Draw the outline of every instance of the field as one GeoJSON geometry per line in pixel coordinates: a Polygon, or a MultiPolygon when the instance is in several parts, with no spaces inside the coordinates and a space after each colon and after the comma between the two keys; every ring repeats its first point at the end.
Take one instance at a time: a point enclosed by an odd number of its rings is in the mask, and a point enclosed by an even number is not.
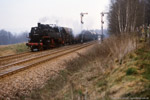
{"type": "Polygon", "coordinates": [[[20,43],[20,44],[6,45],[0,45],[0,56],[4,56],[8,55],[15,54],[23,52],[29,51],[29,50],[25,43],[20,43]]]}

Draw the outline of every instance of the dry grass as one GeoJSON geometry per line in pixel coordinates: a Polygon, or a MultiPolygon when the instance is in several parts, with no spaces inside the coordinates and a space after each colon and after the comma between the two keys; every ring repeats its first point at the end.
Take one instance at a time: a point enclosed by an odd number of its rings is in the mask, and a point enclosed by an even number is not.
{"type": "Polygon", "coordinates": [[[8,55],[15,54],[23,52],[29,51],[29,50],[25,43],[18,43],[20,44],[6,45],[1,45],[0,48],[0,56],[4,56],[8,55]]]}
{"type": "Polygon", "coordinates": [[[32,100],[36,100],[37,98],[40,100],[46,100],[50,98],[52,99],[50,100],[97,100],[101,99],[106,100],[110,100],[110,97],[114,96],[115,97],[120,97],[125,94],[125,93],[130,88],[122,87],[124,83],[122,82],[126,82],[125,86],[134,86],[136,82],[134,76],[129,77],[131,76],[126,77],[126,70],[129,68],[123,65],[126,64],[125,63],[124,59],[127,54],[133,51],[137,48],[137,43],[136,38],[135,36],[127,35],[122,35],[118,36],[113,36],[105,40],[104,41],[103,43],[95,45],[95,47],[94,47],[84,54],[76,53],[80,56],[77,58],[66,62],[67,66],[65,70],[58,72],[56,77],[52,77],[43,88],[33,91],[29,97],[32,100]],[[119,66],[124,66],[123,68],[119,66]]]}

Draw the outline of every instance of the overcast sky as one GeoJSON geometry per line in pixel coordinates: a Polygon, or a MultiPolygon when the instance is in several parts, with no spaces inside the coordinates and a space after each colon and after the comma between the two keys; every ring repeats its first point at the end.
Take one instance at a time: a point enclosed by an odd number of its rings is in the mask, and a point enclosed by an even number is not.
{"type": "MultiPolygon", "coordinates": [[[[70,27],[77,31],[78,31],[81,29],[80,20],[80,13],[83,12],[88,12],[88,15],[85,15],[83,19],[84,23],[83,29],[100,29],[101,22],[100,13],[103,11],[108,11],[109,4],[109,0],[0,0],[0,29],[5,29],[5,30],[13,32],[18,33],[26,31],[30,31],[31,27],[36,26],[38,22],[50,24],[56,24],[61,26],[70,27]]],[[[105,28],[107,28],[107,24],[105,22],[105,28]]]]}

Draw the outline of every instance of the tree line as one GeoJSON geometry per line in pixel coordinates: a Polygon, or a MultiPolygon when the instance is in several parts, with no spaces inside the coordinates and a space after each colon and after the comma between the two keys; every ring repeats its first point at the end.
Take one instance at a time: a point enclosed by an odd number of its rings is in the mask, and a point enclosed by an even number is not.
{"type": "Polygon", "coordinates": [[[144,25],[147,26],[150,24],[150,0],[111,0],[110,10],[109,13],[108,17],[109,23],[109,33],[112,34],[117,34],[128,33],[135,32],[139,27],[144,25]]]}
{"type": "Polygon", "coordinates": [[[15,35],[10,32],[4,30],[0,30],[0,45],[4,45],[13,44],[25,42],[29,41],[28,40],[27,36],[28,32],[24,32],[18,35],[15,35]]]}

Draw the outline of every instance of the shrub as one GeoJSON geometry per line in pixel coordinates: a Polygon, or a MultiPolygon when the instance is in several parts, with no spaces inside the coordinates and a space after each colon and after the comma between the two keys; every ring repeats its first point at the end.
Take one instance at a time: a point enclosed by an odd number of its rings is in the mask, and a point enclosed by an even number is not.
{"type": "Polygon", "coordinates": [[[144,70],[147,70],[143,73],[144,77],[145,78],[149,80],[150,80],[150,64],[146,64],[148,65],[144,68],[147,68],[144,70]]]}
{"type": "Polygon", "coordinates": [[[137,69],[135,68],[128,68],[126,72],[126,75],[130,75],[137,74],[137,69]]]}

